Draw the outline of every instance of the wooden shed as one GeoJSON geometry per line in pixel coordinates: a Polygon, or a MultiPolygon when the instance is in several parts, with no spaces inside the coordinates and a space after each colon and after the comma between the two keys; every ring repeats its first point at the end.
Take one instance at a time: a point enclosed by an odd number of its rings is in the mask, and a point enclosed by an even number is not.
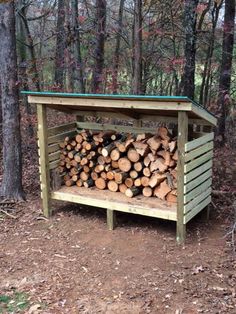
{"type": "Polygon", "coordinates": [[[49,217],[51,213],[50,204],[51,200],[67,201],[107,209],[107,220],[109,229],[113,229],[115,218],[115,211],[126,212],[175,221],[177,226],[177,242],[184,243],[187,223],[211,202],[213,143],[214,135],[211,128],[218,122],[212,114],[196,103],[185,97],[110,95],[78,94],[70,93],[36,92],[22,92],[27,95],[29,103],[37,105],[38,121],[38,135],[40,162],[40,174],[43,209],[45,216],[49,217]],[[101,130],[118,130],[124,132],[155,132],[154,122],[172,124],[178,126],[178,162],[177,205],[152,197],[148,199],[141,196],[130,199],[120,193],[114,193],[107,190],[102,193],[94,188],[89,189],[83,188],[62,186],[56,191],[50,189],[50,171],[58,166],[60,153],[59,142],[67,136],[74,136],[80,129],[101,130]],[[48,108],[74,115],[74,122],[50,128],[47,127],[47,112],[48,108]],[[111,118],[111,121],[121,120],[126,123],[105,124],[85,121],[85,117],[111,118]],[[189,142],[188,135],[189,129],[194,130],[193,136],[189,142]]]}

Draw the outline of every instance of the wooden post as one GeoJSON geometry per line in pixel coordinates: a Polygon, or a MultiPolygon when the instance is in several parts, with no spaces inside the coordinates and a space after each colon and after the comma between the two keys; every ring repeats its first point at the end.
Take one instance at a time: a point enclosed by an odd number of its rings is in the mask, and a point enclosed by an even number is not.
{"type": "Polygon", "coordinates": [[[49,217],[51,213],[50,206],[50,177],[49,170],[48,149],[48,140],[47,131],[46,110],[46,105],[42,105],[40,103],[37,107],[38,127],[39,147],[40,159],[39,157],[40,162],[41,182],[41,192],[42,198],[43,212],[46,217],[49,217]]]}
{"type": "Polygon", "coordinates": [[[185,144],[188,139],[188,116],[187,112],[178,112],[178,162],[177,169],[178,173],[177,178],[178,178],[177,193],[177,231],[176,238],[178,243],[180,244],[184,243],[186,234],[186,223],[185,225],[183,221],[184,215],[183,211],[184,205],[184,164],[185,144]]]}
{"type": "Polygon", "coordinates": [[[114,210],[108,209],[107,210],[107,222],[108,228],[109,230],[113,230],[115,228],[116,224],[116,214],[114,210]]]}

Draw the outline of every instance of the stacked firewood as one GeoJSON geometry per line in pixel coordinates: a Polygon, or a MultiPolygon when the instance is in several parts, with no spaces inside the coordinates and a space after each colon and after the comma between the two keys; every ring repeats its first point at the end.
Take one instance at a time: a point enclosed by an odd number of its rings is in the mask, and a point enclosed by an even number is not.
{"type": "Polygon", "coordinates": [[[66,186],[77,185],[79,188],[83,186],[87,188],[94,186],[101,190],[108,189],[113,192],[119,191],[129,197],[133,197],[137,195],[142,194],[147,197],[155,196],[161,199],[173,202],[177,202],[177,161],[178,157],[177,150],[177,143],[176,139],[172,137],[167,128],[160,126],[155,134],[136,134],[118,133],[114,131],[93,131],[83,130],[73,138],[66,137],[62,143],[60,143],[61,151],[59,171],[63,176],[64,182],[66,186]]]}

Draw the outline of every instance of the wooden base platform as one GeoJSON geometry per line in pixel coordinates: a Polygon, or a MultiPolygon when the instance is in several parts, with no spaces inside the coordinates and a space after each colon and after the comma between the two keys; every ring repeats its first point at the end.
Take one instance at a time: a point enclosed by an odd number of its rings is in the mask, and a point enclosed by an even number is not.
{"type": "Polygon", "coordinates": [[[106,190],[101,191],[94,187],[87,189],[88,188],[74,186],[70,187],[63,186],[57,191],[51,192],[51,199],[58,200],[66,201],[86,205],[117,211],[125,212],[147,216],[175,221],[177,221],[177,205],[173,203],[169,203],[161,200],[155,197],[148,198],[140,195],[133,198],[128,198],[123,194],[119,192],[113,192],[106,190]]]}

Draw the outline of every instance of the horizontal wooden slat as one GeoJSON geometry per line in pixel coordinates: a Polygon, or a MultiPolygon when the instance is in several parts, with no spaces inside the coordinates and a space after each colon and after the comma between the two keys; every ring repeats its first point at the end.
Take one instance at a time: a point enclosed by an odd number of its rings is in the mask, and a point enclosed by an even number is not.
{"type": "Polygon", "coordinates": [[[210,160],[201,166],[184,175],[184,184],[188,183],[189,182],[197,177],[212,167],[213,161],[212,163],[212,159],[210,159],[210,160]]]}
{"type": "Polygon", "coordinates": [[[211,196],[208,196],[204,201],[199,204],[192,210],[187,214],[184,217],[184,224],[186,224],[188,222],[195,216],[210,203],[211,203],[211,196]]]}
{"type": "Polygon", "coordinates": [[[48,144],[57,143],[57,142],[65,139],[65,137],[69,136],[70,137],[71,137],[77,134],[77,132],[75,131],[68,131],[70,132],[65,132],[58,135],[55,135],[48,138],[48,144]]]}
{"type": "Polygon", "coordinates": [[[49,169],[51,170],[57,168],[59,165],[59,160],[56,160],[49,163],[49,169]]]}
{"type": "Polygon", "coordinates": [[[208,142],[213,140],[214,138],[214,133],[212,132],[199,138],[186,143],[185,146],[185,152],[189,152],[189,151],[194,149],[208,142]]]}
{"type": "Polygon", "coordinates": [[[60,148],[58,143],[54,143],[56,144],[52,144],[48,146],[48,153],[53,153],[61,150],[60,149],[60,148]]]}
{"type": "Polygon", "coordinates": [[[60,156],[60,151],[56,151],[58,152],[55,152],[51,154],[50,153],[48,158],[49,160],[50,163],[50,161],[59,160],[60,156]]]}
{"type": "Polygon", "coordinates": [[[193,189],[212,176],[212,169],[210,169],[208,170],[201,175],[199,176],[195,179],[189,182],[185,185],[184,186],[184,194],[185,194],[193,189]]]}
{"type": "Polygon", "coordinates": [[[192,190],[188,193],[184,195],[184,204],[188,203],[190,201],[195,197],[202,193],[210,186],[211,186],[212,182],[212,178],[210,178],[208,179],[200,185],[194,189],[192,190]]]}
{"type": "Polygon", "coordinates": [[[71,122],[73,123],[68,123],[64,124],[54,127],[48,129],[48,137],[62,133],[66,132],[67,131],[71,131],[76,129],[76,122],[71,122]]]}
{"type": "Polygon", "coordinates": [[[185,214],[191,210],[195,210],[193,209],[202,201],[211,194],[212,189],[211,188],[210,186],[207,190],[200,194],[191,201],[185,205],[184,206],[184,214],[185,214]]]}
{"type": "Polygon", "coordinates": [[[211,142],[207,143],[194,150],[193,150],[188,153],[186,153],[184,158],[185,160],[185,162],[187,162],[213,149],[214,144],[212,143],[214,142],[211,142]]]}
{"type": "Polygon", "coordinates": [[[121,132],[134,133],[140,133],[149,132],[154,133],[156,132],[156,128],[139,127],[129,126],[118,125],[104,124],[92,123],[82,122],[78,122],[77,125],[77,127],[81,129],[100,130],[113,130],[121,132]]]}
{"type": "Polygon", "coordinates": [[[210,159],[214,158],[213,157],[213,151],[210,151],[205,154],[196,159],[195,159],[188,163],[184,165],[184,173],[188,173],[190,171],[203,164],[210,159]]]}

